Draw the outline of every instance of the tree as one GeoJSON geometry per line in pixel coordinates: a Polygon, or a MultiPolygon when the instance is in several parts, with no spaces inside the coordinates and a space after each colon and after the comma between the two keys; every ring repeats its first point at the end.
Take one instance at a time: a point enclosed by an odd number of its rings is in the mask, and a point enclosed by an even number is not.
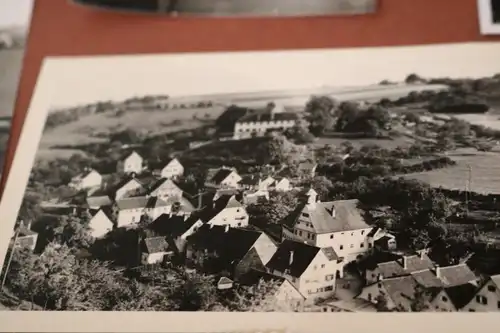
{"type": "Polygon", "coordinates": [[[405,80],[405,83],[410,84],[418,83],[423,81],[424,79],[417,75],[418,74],[412,73],[407,76],[405,80]]]}
{"type": "Polygon", "coordinates": [[[335,101],[331,98],[327,96],[313,96],[306,105],[305,111],[307,115],[306,118],[309,122],[309,130],[312,134],[316,136],[320,136],[329,130],[333,129],[334,123],[334,118],[333,113],[336,105],[335,101]]]}
{"type": "Polygon", "coordinates": [[[287,217],[290,213],[298,205],[298,199],[294,191],[288,192],[279,192],[271,193],[269,200],[262,199],[256,204],[250,204],[247,209],[249,214],[254,221],[258,223],[268,224],[281,223],[285,217],[287,217]]]}
{"type": "Polygon", "coordinates": [[[94,240],[91,234],[91,229],[89,223],[90,219],[90,215],[86,212],[79,215],[75,214],[63,216],[59,219],[59,225],[53,230],[55,239],[61,244],[64,244],[72,248],[79,249],[88,249],[93,244],[94,240]]]}
{"type": "Polygon", "coordinates": [[[297,144],[303,144],[312,143],[314,140],[314,135],[310,133],[308,129],[302,126],[296,126],[285,131],[284,134],[288,139],[297,144]]]}

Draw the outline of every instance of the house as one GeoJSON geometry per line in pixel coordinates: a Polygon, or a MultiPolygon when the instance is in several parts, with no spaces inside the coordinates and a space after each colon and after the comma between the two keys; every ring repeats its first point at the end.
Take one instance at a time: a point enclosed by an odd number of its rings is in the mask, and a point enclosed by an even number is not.
{"type": "Polygon", "coordinates": [[[223,167],[216,169],[209,169],[207,175],[205,183],[206,188],[239,188],[239,182],[243,179],[237,172],[234,168],[223,167]]]}
{"type": "MultiPolygon", "coordinates": [[[[428,311],[437,312],[455,312],[460,311],[468,304],[475,301],[474,298],[478,288],[476,284],[468,283],[467,284],[459,285],[452,287],[442,288],[437,291],[430,301],[429,307],[428,311]]],[[[498,309],[498,304],[493,305],[498,309]]]]}
{"type": "Polygon", "coordinates": [[[388,310],[401,309],[406,311],[410,311],[415,298],[418,285],[415,279],[410,275],[403,276],[400,276],[388,278],[381,278],[377,281],[366,286],[356,298],[370,302],[377,305],[383,299],[386,307],[388,310]]]}
{"type": "Polygon", "coordinates": [[[117,172],[121,173],[130,174],[138,174],[142,172],[143,168],[143,159],[137,152],[133,151],[127,155],[121,160],[117,163],[117,172]]]}
{"type": "Polygon", "coordinates": [[[364,220],[359,209],[357,208],[358,200],[342,200],[327,202],[318,202],[316,190],[311,189],[306,192],[307,199],[302,201],[294,211],[287,217],[283,226],[283,238],[296,239],[318,247],[332,247],[339,256],[345,258],[347,262],[353,261],[362,257],[371,251],[373,246],[373,240],[368,235],[372,229],[364,220]]]}
{"type": "Polygon", "coordinates": [[[119,183],[115,185],[111,191],[115,200],[119,200],[126,197],[131,197],[141,193],[145,191],[144,185],[135,178],[127,176],[127,177],[123,178],[119,183]]]}
{"type": "Polygon", "coordinates": [[[159,197],[165,199],[173,197],[175,198],[179,198],[183,196],[183,191],[173,180],[166,178],[161,178],[153,184],[151,188],[148,190],[147,194],[148,196],[159,197]]]}
{"type": "Polygon", "coordinates": [[[248,190],[243,192],[242,195],[242,203],[246,205],[253,204],[255,204],[259,202],[259,200],[265,200],[265,201],[269,200],[269,191],[261,189],[256,189],[258,190],[248,190]]]}
{"type": "Polygon", "coordinates": [[[205,224],[216,225],[227,225],[233,227],[243,227],[248,226],[249,216],[245,208],[234,196],[229,195],[225,195],[220,197],[215,201],[203,208],[197,215],[200,220],[205,224]]]}
{"type": "Polygon", "coordinates": [[[94,169],[87,169],[82,173],[72,178],[68,186],[77,190],[80,190],[100,187],[102,183],[102,175],[94,169]]]}
{"type": "Polygon", "coordinates": [[[276,191],[283,192],[287,192],[293,189],[293,187],[290,181],[287,177],[281,177],[277,176],[271,179],[273,180],[268,186],[268,188],[276,191]]]}
{"type": "Polygon", "coordinates": [[[149,197],[146,204],[144,208],[144,213],[152,219],[154,220],[160,216],[160,215],[165,214],[170,212],[171,204],[170,204],[158,197],[149,197]]]}
{"type": "Polygon", "coordinates": [[[306,298],[300,292],[290,281],[285,278],[273,275],[266,272],[254,269],[251,270],[240,278],[240,284],[246,286],[250,286],[253,288],[261,288],[264,283],[270,284],[273,288],[269,290],[268,300],[274,304],[273,308],[285,311],[288,310],[294,310],[303,306],[306,298]]]}
{"type": "Polygon", "coordinates": [[[377,281],[381,278],[385,279],[398,276],[408,275],[412,273],[427,270],[434,268],[434,264],[424,251],[423,251],[418,254],[410,255],[402,255],[396,260],[377,263],[377,264],[367,268],[365,272],[365,280],[368,285],[377,281]]]}
{"type": "Polygon", "coordinates": [[[217,289],[220,290],[225,290],[230,289],[233,287],[234,283],[232,280],[227,277],[223,276],[224,277],[221,277],[217,283],[217,289]]]}
{"type": "Polygon", "coordinates": [[[303,295],[309,300],[316,300],[319,298],[327,298],[334,295],[335,289],[336,277],[343,277],[343,262],[332,247],[321,248],[301,242],[289,240],[284,240],[278,247],[276,252],[266,266],[266,271],[270,274],[285,278],[303,295]]]}
{"type": "Polygon", "coordinates": [[[27,248],[33,251],[37,245],[38,235],[35,231],[31,230],[31,223],[25,223],[21,221],[17,230],[17,237],[15,237],[15,241],[14,246],[16,247],[27,248]]]}
{"type": "Polygon", "coordinates": [[[148,265],[161,263],[172,253],[169,249],[168,243],[166,242],[165,237],[159,236],[154,237],[148,237],[142,240],[140,245],[141,257],[141,265],[148,265]]]}
{"type": "Polygon", "coordinates": [[[227,271],[231,277],[237,280],[252,268],[265,269],[265,266],[274,254],[277,248],[274,242],[263,232],[252,230],[236,228],[231,228],[228,226],[208,225],[204,224],[197,231],[187,238],[187,245],[186,258],[192,263],[199,266],[203,266],[205,270],[212,270],[215,272],[227,271]]]}
{"type": "Polygon", "coordinates": [[[500,311],[500,275],[492,275],[481,285],[477,289],[472,298],[463,308],[463,311],[470,312],[496,312],[500,311]]]}
{"type": "Polygon", "coordinates": [[[94,213],[89,222],[89,226],[91,230],[92,237],[96,238],[100,238],[104,236],[113,229],[114,225],[113,218],[113,214],[110,207],[101,207],[94,213]]]}
{"type": "Polygon", "coordinates": [[[144,215],[146,206],[148,202],[149,198],[142,196],[136,197],[124,198],[116,201],[116,205],[118,209],[117,227],[121,227],[133,225],[139,223],[143,215],[144,215]]]}
{"type": "Polygon", "coordinates": [[[174,158],[162,168],[161,173],[161,177],[164,178],[170,179],[178,177],[183,175],[184,171],[184,168],[177,158],[174,158]]]}
{"type": "Polygon", "coordinates": [[[237,140],[241,139],[245,139],[257,136],[264,136],[267,132],[275,130],[283,131],[287,129],[292,128],[298,125],[300,120],[298,113],[287,111],[284,106],[270,103],[267,107],[259,110],[253,110],[253,112],[249,112],[237,120],[234,126],[234,131],[233,138],[237,140]]]}
{"type": "Polygon", "coordinates": [[[198,218],[191,218],[184,216],[168,214],[163,214],[148,225],[148,229],[153,231],[155,234],[164,236],[174,252],[183,258],[184,256],[187,237],[188,237],[197,231],[203,224],[198,218]]]}

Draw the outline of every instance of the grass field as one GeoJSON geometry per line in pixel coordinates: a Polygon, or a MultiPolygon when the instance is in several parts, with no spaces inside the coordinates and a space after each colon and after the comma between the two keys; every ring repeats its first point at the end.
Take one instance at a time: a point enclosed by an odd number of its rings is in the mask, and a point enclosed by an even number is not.
{"type": "Polygon", "coordinates": [[[212,120],[219,116],[223,109],[222,107],[214,107],[210,108],[173,110],[145,111],[128,111],[119,117],[106,113],[100,113],[91,115],[84,117],[77,121],[56,127],[48,131],[44,132],[37,155],[38,158],[54,158],[58,157],[63,158],[78,152],[74,150],[54,149],[52,147],[58,145],[77,145],[98,142],[105,140],[95,135],[104,135],[120,131],[126,129],[130,129],[147,134],[158,134],[196,128],[202,125],[202,121],[212,120]],[[194,119],[195,115],[199,120],[194,119]]]}
{"type": "Polygon", "coordinates": [[[13,107],[15,100],[18,82],[22,65],[23,50],[19,49],[13,49],[11,50],[0,50],[0,116],[10,116],[13,111],[13,107]]]}
{"type": "Polygon", "coordinates": [[[494,153],[478,152],[471,149],[463,149],[447,155],[458,163],[455,166],[424,172],[405,175],[404,178],[419,180],[430,184],[435,187],[440,187],[453,190],[465,190],[469,177],[469,165],[471,168],[471,186],[470,190],[474,192],[488,194],[500,194],[500,153],[494,153]]]}
{"type": "Polygon", "coordinates": [[[354,147],[358,148],[367,145],[377,145],[383,148],[392,149],[399,147],[407,147],[411,145],[414,141],[413,139],[406,137],[401,137],[393,139],[383,139],[363,138],[359,139],[351,138],[323,137],[315,141],[314,145],[317,147],[322,147],[325,145],[331,145],[339,147],[342,143],[347,141],[351,143],[354,147]]]}

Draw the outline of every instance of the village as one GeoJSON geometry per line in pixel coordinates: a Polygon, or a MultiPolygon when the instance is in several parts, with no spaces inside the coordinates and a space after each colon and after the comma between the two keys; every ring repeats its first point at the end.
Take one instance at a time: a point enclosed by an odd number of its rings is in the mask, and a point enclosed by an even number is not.
{"type": "MultiPolygon", "coordinates": [[[[188,150],[199,159],[196,171],[199,179],[194,179],[193,160],[185,163],[182,154],[171,154],[153,162],[143,156],[141,149],[128,144],[123,146],[113,172],[104,172],[87,164],[65,185],[73,195],[37,203],[38,208],[58,218],[64,216],[65,222],[60,233],[51,237],[41,235],[31,227],[31,220],[25,216],[19,219],[13,241],[12,255],[16,248],[22,247],[43,255],[45,247],[55,244],[78,248],[77,258],[98,257],[70,233],[78,230],[78,237],[91,240],[93,247],[100,247],[103,260],[114,262],[116,271],[132,271],[148,275],[163,267],[174,267],[185,272],[196,272],[215,278],[215,288],[222,294],[241,286],[258,289],[263,281],[273,281],[274,287],[266,291],[265,300],[272,299],[273,310],[325,312],[438,311],[498,311],[500,307],[500,275],[478,273],[466,263],[473,253],[468,253],[444,266],[432,259],[430,242],[418,249],[407,246],[407,236],[392,230],[389,224],[375,223],[367,215],[359,197],[333,198],[316,180],[325,174],[314,154],[298,149],[304,145],[290,143],[294,161],[279,164],[263,162],[257,167],[236,166],[204,162],[195,152],[210,146],[233,143],[243,145],[249,140],[267,140],[287,146],[290,142],[282,135],[310,125],[310,121],[276,103],[271,103],[258,111],[227,108],[237,114],[230,124],[232,130],[216,139],[190,143],[188,150]],[[130,234],[128,242],[118,242],[112,235],[130,234]]],[[[326,156],[347,160],[355,155],[351,148],[341,152],[329,152],[326,156]]],[[[390,130],[386,122],[380,130],[390,130]]]]}

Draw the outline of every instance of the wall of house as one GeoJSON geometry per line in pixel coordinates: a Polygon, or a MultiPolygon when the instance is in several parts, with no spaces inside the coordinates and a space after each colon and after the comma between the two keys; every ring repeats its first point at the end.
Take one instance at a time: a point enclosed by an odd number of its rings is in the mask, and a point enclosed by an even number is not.
{"type": "Polygon", "coordinates": [[[371,238],[367,237],[372,228],[366,228],[368,229],[363,229],[348,231],[317,235],[315,245],[319,247],[325,247],[332,246],[337,254],[342,257],[346,258],[347,261],[354,261],[358,255],[363,255],[371,251],[373,247],[373,243],[371,238]]]}
{"type": "Polygon", "coordinates": [[[426,311],[433,312],[453,312],[457,311],[457,310],[454,305],[445,291],[441,291],[430,303],[430,308],[426,311]]]}
{"type": "Polygon", "coordinates": [[[274,296],[280,308],[289,309],[293,310],[296,309],[300,309],[304,304],[305,298],[288,280],[284,280],[283,282],[277,291],[274,296]]]}
{"type": "Polygon", "coordinates": [[[235,207],[233,208],[227,208],[223,210],[209,221],[208,224],[217,225],[229,225],[232,227],[243,227],[248,225],[249,215],[243,207],[235,207]]]}
{"type": "Polygon", "coordinates": [[[285,191],[290,191],[291,189],[290,181],[287,179],[285,178],[281,180],[276,184],[276,190],[278,191],[282,191],[287,192],[285,191]]]}
{"type": "Polygon", "coordinates": [[[257,240],[254,246],[255,249],[264,265],[266,265],[270,260],[275,253],[277,249],[277,247],[274,242],[270,239],[270,237],[263,233],[257,240]]]}
{"type": "Polygon", "coordinates": [[[234,268],[234,279],[237,280],[242,276],[248,273],[251,269],[261,270],[265,270],[265,267],[259,255],[256,250],[253,248],[249,250],[249,251],[234,268]]]}
{"type": "Polygon", "coordinates": [[[338,270],[341,275],[342,268],[342,264],[337,263],[337,261],[329,261],[325,255],[320,250],[310,265],[302,275],[300,279],[300,286],[298,289],[307,299],[311,298],[315,299],[320,298],[326,298],[332,296],[335,292],[336,275],[338,270]]]}
{"type": "Polygon", "coordinates": [[[357,297],[358,298],[363,299],[370,302],[374,304],[377,304],[377,299],[381,294],[385,297],[387,304],[388,305],[386,305],[388,309],[394,309],[396,306],[392,300],[391,298],[387,297],[387,293],[385,289],[382,284],[376,283],[365,287],[357,297]]]}
{"type": "Polygon", "coordinates": [[[117,225],[118,227],[122,227],[138,223],[140,219],[143,214],[144,210],[140,208],[135,209],[121,210],[118,213],[117,225]]]}
{"type": "Polygon", "coordinates": [[[490,280],[483,286],[469,303],[464,307],[462,311],[471,312],[495,312],[500,311],[500,293],[496,285],[490,280]]]}
{"type": "Polygon", "coordinates": [[[174,177],[181,176],[184,172],[184,170],[183,166],[179,163],[175,163],[175,162],[169,164],[163,168],[161,172],[161,176],[164,178],[176,178],[174,177]]]}
{"type": "Polygon", "coordinates": [[[270,177],[268,177],[266,178],[260,182],[259,187],[259,188],[268,190],[267,189],[271,186],[269,185],[273,184],[275,182],[274,178],[270,177]]]}
{"type": "Polygon", "coordinates": [[[166,252],[161,252],[159,253],[147,254],[143,256],[143,260],[142,264],[150,264],[161,263],[163,260],[166,254],[166,252]]]}
{"type": "Polygon", "coordinates": [[[90,220],[89,225],[92,231],[91,232],[92,237],[96,238],[100,238],[107,234],[107,233],[113,229],[113,224],[106,215],[106,214],[101,211],[100,211],[90,220]]]}
{"type": "Polygon", "coordinates": [[[137,190],[141,189],[142,185],[140,184],[136,181],[132,180],[127,183],[119,189],[116,191],[116,195],[115,199],[117,200],[123,198],[127,193],[136,191],[137,190]]]}
{"type": "Polygon", "coordinates": [[[157,219],[160,215],[170,213],[170,210],[171,206],[160,206],[162,207],[158,207],[145,209],[145,213],[153,220],[157,219]]]}
{"type": "Polygon", "coordinates": [[[260,136],[264,135],[268,130],[277,129],[281,128],[285,129],[294,127],[296,124],[296,120],[278,120],[274,121],[250,122],[236,122],[234,130],[234,138],[247,138],[252,136],[252,133],[255,133],[260,136]]]}
{"type": "Polygon", "coordinates": [[[133,173],[131,172],[140,173],[142,170],[143,159],[136,155],[132,155],[123,161],[123,171],[127,173],[133,173]]]}

